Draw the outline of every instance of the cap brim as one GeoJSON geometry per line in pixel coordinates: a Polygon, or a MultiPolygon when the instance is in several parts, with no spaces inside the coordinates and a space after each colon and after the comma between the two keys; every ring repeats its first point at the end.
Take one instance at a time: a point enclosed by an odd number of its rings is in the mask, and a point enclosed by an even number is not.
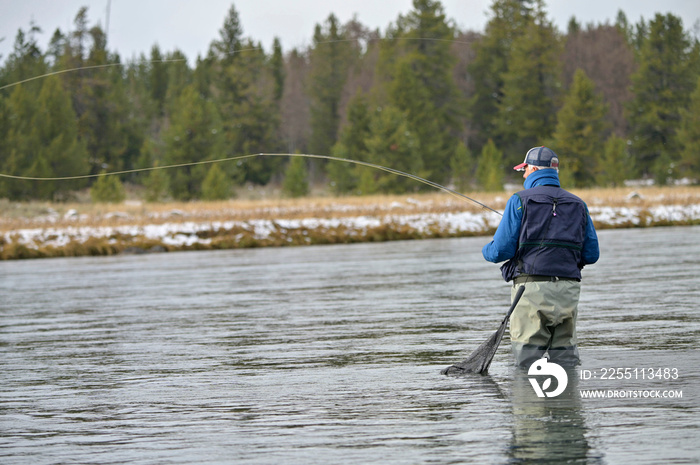
{"type": "Polygon", "coordinates": [[[523,171],[527,168],[528,164],[526,163],[521,163],[521,164],[514,166],[513,169],[517,171],[523,171]]]}

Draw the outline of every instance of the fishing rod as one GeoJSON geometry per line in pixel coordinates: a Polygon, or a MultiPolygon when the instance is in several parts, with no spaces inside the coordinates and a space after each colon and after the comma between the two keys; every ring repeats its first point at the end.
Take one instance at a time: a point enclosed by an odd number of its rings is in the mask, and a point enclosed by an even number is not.
{"type": "Polygon", "coordinates": [[[329,160],[354,164],[381,170],[393,174],[411,179],[443,191],[458,198],[469,201],[485,209],[502,216],[502,213],[475,199],[442,185],[424,178],[392,168],[373,163],[357,160],[326,155],[287,153],[259,153],[218,159],[159,166],[117,171],[106,173],[56,177],[44,177],[22,176],[0,173],[0,178],[30,181],[62,181],[84,179],[116,175],[130,174],[164,169],[168,169],[225,162],[248,159],[256,157],[298,157],[329,160]]]}

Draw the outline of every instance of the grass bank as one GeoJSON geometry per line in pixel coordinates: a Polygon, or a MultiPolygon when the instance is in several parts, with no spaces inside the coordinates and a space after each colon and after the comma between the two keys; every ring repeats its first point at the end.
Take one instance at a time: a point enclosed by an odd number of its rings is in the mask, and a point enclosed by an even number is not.
{"type": "MultiPolygon", "coordinates": [[[[398,196],[322,197],[295,199],[238,199],[216,202],[197,202],[145,203],[133,200],[118,204],[67,203],[19,203],[0,201],[0,259],[36,258],[193,250],[211,250],[255,247],[344,243],[484,235],[492,234],[501,217],[471,202],[443,193],[398,196]]],[[[587,202],[598,229],[700,224],[700,187],[636,188],[578,190],[574,192],[587,202]]],[[[465,194],[501,212],[512,192],[465,194]]]]}

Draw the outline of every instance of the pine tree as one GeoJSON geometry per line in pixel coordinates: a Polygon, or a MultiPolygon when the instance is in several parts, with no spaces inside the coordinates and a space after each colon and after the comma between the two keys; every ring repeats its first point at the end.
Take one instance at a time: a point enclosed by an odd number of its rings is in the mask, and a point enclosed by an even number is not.
{"type": "Polygon", "coordinates": [[[455,187],[459,191],[466,191],[473,173],[473,159],[468,147],[462,142],[460,142],[457,147],[453,156],[450,161],[450,165],[452,177],[452,181],[455,187]]]}
{"type": "MultiPolygon", "coordinates": [[[[531,20],[531,1],[515,0],[494,0],[491,4],[491,16],[486,26],[484,34],[474,44],[475,59],[469,64],[468,69],[474,84],[474,93],[469,102],[471,121],[476,131],[475,140],[476,146],[480,148],[486,143],[488,139],[496,137],[496,121],[500,105],[503,98],[504,76],[508,69],[511,51],[515,44],[524,33],[531,20]]],[[[497,138],[496,142],[500,145],[501,141],[497,138]]]]}
{"type": "Polygon", "coordinates": [[[124,186],[122,185],[117,176],[109,175],[109,176],[103,171],[91,188],[90,191],[91,198],[94,203],[121,203],[126,197],[124,186]]]}
{"type": "Polygon", "coordinates": [[[309,193],[308,172],[306,165],[306,160],[302,157],[292,157],[285,172],[285,175],[283,183],[283,191],[287,196],[295,198],[302,197],[309,193]]]}
{"type": "Polygon", "coordinates": [[[270,61],[274,81],[273,96],[274,100],[278,102],[281,100],[284,90],[285,73],[284,64],[284,59],[281,44],[279,38],[275,37],[273,44],[273,54],[270,61]]]}
{"type": "Polygon", "coordinates": [[[164,62],[164,58],[160,51],[158,45],[154,45],[151,50],[150,61],[150,72],[148,78],[150,96],[155,103],[159,115],[163,113],[168,89],[168,75],[167,68],[169,64],[164,62]]]}
{"type": "MultiPolygon", "coordinates": [[[[50,77],[44,80],[38,96],[27,93],[25,87],[21,85],[15,88],[7,104],[8,108],[7,131],[3,144],[6,158],[0,162],[5,172],[22,176],[47,177],[75,176],[87,173],[88,167],[86,152],[83,144],[79,141],[75,115],[72,109],[70,100],[57,77],[50,77]]],[[[43,181],[38,183],[18,182],[9,182],[6,186],[6,194],[12,199],[28,199],[33,198],[50,199],[63,197],[68,190],[78,188],[85,184],[80,181],[64,181],[60,183],[52,181],[43,181]]]]}
{"type": "MultiPolygon", "coordinates": [[[[223,27],[220,31],[220,40],[214,42],[210,48],[211,74],[213,90],[218,110],[222,119],[226,145],[226,156],[230,157],[265,152],[275,152],[281,147],[277,137],[279,124],[279,108],[275,99],[275,87],[279,82],[275,81],[269,62],[260,44],[243,38],[243,30],[235,7],[231,6],[223,27]]],[[[246,181],[258,184],[267,184],[283,162],[282,158],[272,157],[260,157],[248,160],[240,166],[241,171],[231,169],[227,166],[222,167],[235,184],[246,181]]]]}
{"type": "MultiPolygon", "coordinates": [[[[0,166],[3,172],[16,175],[30,176],[30,172],[47,172],[46,160],[39,161],[37,156],[32,156],[38,144],[36,128],[33,127],[33,120],[38,110],[36,98],[42,87],[42,81],[36,80],[12,87],[4,92],[7,97],[0,96],[4,101],[0,108],[3,112],[0,130],[0,166]]],[[[0,84],[6,85],[44,74],[47,70],[47,64],[35,38],[42,30],[32,22],[29,31],[18,30],[12,51],[8,56],[0,73],[0,84]]],[[[0,194],[14,200],[25,200],[33,198],[37,189],[45,190],[48,186],[22,181],[3,179],[0,183],[0,194]]]]}
{"type": "MultiPolygon", "coordinates": [[[[370,125],[371,117],[369,111],[369,102],[367,97],[363,92],[358,92],[348,106],[347,124],[341,133],[339,141],[332,149],[332,155],[339,158],[368,161],[369,157],[366,141],[370,135],[370,125]]],[[[326,167],[332,190],[339,195],[354,192],[358,185],[361,167],[353,166],[343,162],[330,162],[326,167]]]]}
{"type": "Polygon", "coordinates": [[[230,182],[227,178],[226,174],[218,163],[213,163],[209,169],[202,185],[202,198],[205,200],[220,200],[229,199],[231,192],[230,182]]]}
{"type": "Polygon", "coordinates": [[[513,45],[507,71],[503,76],[503,96],[498,106],[498,113],[496,121],[498,138],[502,148],[508,156],[506,162],[516,164],[524,147],[536,146],[551,136],[555,126],[556,103],[560,86],[561,65],[559,60],[562,44],[557,32],[550,20],[547,19],[542,0],[537,0],[533,16],[526,26],[524,32],[513,45]]]}
{"type": "Polygon", "coordinates": [[[340,123],[340,105],[343,89],[346,82],[352,54],[352,48],[340,26],[336,17],[331,13],[323,26],[316,24],[313,40],[313,48],[310,56],[309,87],[311,126],[311,133],[309,141],[309,150],[315,154],[328,154],[336,141],[340,123]]]}
{"type": "MultiPolygon", "coordinates": [[[[9,124],[9,113],[7,104],[4,95],[0,92],[0,141],[4,141],[5,143],[0,144],[0,172],[11,174],[8,170],[7,163],[9,158],[10,152],[9,148],[6,143],[8,138],[9,124]]],[[[0,178],[0,198],[5,198],[9,197],[9,180],[5,178],[0,178]]]]}
{"type": "MultiPolygon", "coordinates": [[[[55,77],[49,77],[44,82],[38,98],[38,106],[40,110],[36,113],[32,124],[37,132],[39,146],[34,150],[34,155],[45,158],[51,177],[77,176],[88,173],[89,167],[87,153],[84,144],[79,139],[78,127],[75,114],[71,106],[70,98],[64,90],[59,79],[55,77]]],[[[84,185],[84,181],[74,180],[54,184],[46,183],[48,190],[44,198],[54,198],[64,196],[69,190],[78,188],[84,185]]]]}
{"type": "Polygon", "coordinates": [[[491,139],[489,139],[482,149],[477,168],[477,180],[484,191],[499,191],[503,190],[503,169],[502,162],[503,156],[491,139]]]}
{"type": "Polygon", "coordinates": [[[425,175],[436,182],[444,182],[448,174],[449,161],[453,154],[456,140],[450,138],[448,128],[431,98],[429,88],[415,72],[410,57],[398,61],[395,66],[395,77],[390,86],[390,105],[398,109],[406,120],[407,128],[418,141],[421,147],[422,164],[427,168],[425,175]]]}
{"type": "MultiPolygon", "coordinates": [[[[223,158],[224,144],[221,120],[213,102],[205,99],[199,94],[194,86],[190,84],[182,93],[176,106],[179,110],[171,115],[171,124],[164,136],[166,143],[165,163],[169,165],[186,163],[223,158]]],[[[173,197],[179,200],[186,200],[198,198],[201,193],[202,183],[206,174],[206,168],[202,165],[177,168],[170,170],[170,186],[173,197]]]]}
{"type": "MultiPolygon", "coordinates": [[[[411,131],[406,117],[397,107],[385,106],[373,115],[370,128],[371,133],[366,142],[370,162],[422,177],[427,177],[423,168],[422,152],[418,135],[411,131]]],[[[404,177],[378,170],[365,170],[361,171],[360,189],[362,194],[372,194],[377,192],[390,193],[402,193],[408,191],[416,191],[420,186],[416,182],[404,177]]]]}
{"type": "MultiPolygon", "coordinates": [[[[33,154],[36,148],[38,138],[33,123],[33,119],[38,110],[37,101],[24,85],[18,85],[13,88],[12,92],[6,102],[6,115],[5,119],[6,125],[5,136],[1,144],[4,157],[1,161],[3,172],[13,175],[28,176],[32,168],[33,157],[27,154],[33,154]]],[[[8,179],[3,181],[3,195],[13,200],[27,200],[32,198],[34,185],[25,182],[8,179]]]]}
{"type": "Polygon", "coordinates": [[[611,135],[605,143],[596,178],[596,184],[600,186],[622,186],[630,173],[629,166],[629,159],[626,140],[615,135],[611,135]]]}
{"type": "Polygon", "coordinates": [[[681,176],[692,177],[696,179],[700,178],[700,78],[698,78],[695,90],[691,96],[689,106],[681,112],[681,121],[678,133],[678,139],[679,143],[682,148],[678,167],[678,171],[681,176]]]}
{"type": "MultiPolygon", "coordinates": [[[[41,28],[32,23],[28,32],[21,29],[18,30],[13,47],[13,51],[10,53],[5,61],[4,66],[0,75],[0,84],[12,84],[30,78],[42,75],[46,73],[48,68],[45,58],[40,49],[35,36],[41,32],[41,28]]],[[[28,88],[37,92],[42,83],[36,81],[23,84],[28,88]]]]}
{"type": "Polygon", "coordinates": [[[680,147],[676,132],[681,120],[681,111],[688,103],[696,82],[697,75],[691,59],[692,48],[689,36],[683,31],[681,19],[670,14],[664,15],[657,14],[649,25],[649,33],[643,40],[640,51],[640,63],[638,71],[632,76],[632,91],[635,98],[628,104],[628,117],[631,127],[632,152],[637,162],[637,173],[646,176],[653,175],[657,182],[665,184],[669,178],[676,175],[673,166],[679,162],[680,147]]]}
{"type": "Polygon", "coordinates": [[[450,41],[456,32],[447,21],[442,5],[436,0],[413,0],[413,8],[406,17],[401,17],[392,35],[398,40],[386,46],[382,56],[384,63],[380,65],[388,76],[387,90],[389,103],[404,113],[410,132],[417,138],[422,150],[422,166],[427,176],[438,182],[443,182],[450,177],[449,164],[458,143],[457,135],[462,130],[463,103],[452,76],[456,60],[450,49],[450,41]]]}
{"type": "Polygon", "coordinates": [[[65,43],[64,52],[60,57],[56,66],[60,69],[95,67],[88,72],[76,72],[61,74],[63,85],[71,96],[74,110],[78,119],[80,139],[85,143],[89,158],[91,173],[95,174],[106,168],[110,170],[128,169],[132,167],[142,142],[140,121],[133,117],[130,101],[127,97],[121,66],[104,66],[113,64],[118,65],[120,61],[119,56],[110,54],[106,48],[106,37],[103,30],[98,26],[88,28],[87,8],[81,8],[74,19],[75,29],[65,43]]]}
{"type": "Polygon", "coordinates": [[[167,74],[167,80],[168,84],[165,101],[165,105],[166,113],[171,114],[178,111],[177,104],[178,100],[185,88],[193,82],[193,72],[189,67],[185,55],[181,52],[177,50],[166,55],[166,60],[168,61],[167,74]]]}
{"type": "Polygon", "coordinates": [[[228,65],[232,63],[238,58],[238,54],[243,47],[242,41],[243,35],[243,28],[240,22],[238,12],[233,4],[232,4],[228,12],[223,25],[219,31],[220,39],[212,44],[212,50],[219,58],[223,62],[228,65]]]}
{"type": "Polygon", "coordinates": [[[567,170],[565,174],[575,187],[588,187],[594,184],[599,169],[608,169],[600,163],[604,148],[604,143],[609,129],[606,123],[607,107],[604,103],[601,96],[596,93],[593,82],[588,78],[583,70],[579,69],[575,73],[573,81],[562,107],[557,116],[557,124],[550,147],[557,153],[566,155],[561,160],[562,166],[567,170]]]}
{"type": "MultiPolygon", "coordinates": [[[[281,147],[277,138],[279,123],[279,108],[274,98],[274,85],[264,53],[260,49],[244,52],[233,69],[229,69],[232,80],[237,81],[239,90],[238,99],[227,108],[233,112],[226,115],[234,127],[228,127],[228,134],[235,154],[244,155],[257,153],[278,151],[281,147]],[[260,86],[263,81],[266,86],[260,86]]],[[[245,181],[263,185],[268,183],[272,177],[283,165],[284,161],[281,157],[258,157],[246,161],[243,166],[245,181]]],[[[251,42],[245,47],[250,49],[256,46],[251,42]]]]}
{"type": "Polygon", "coordinates": [[[159,163],[155,162],[154,169],[150,171],[144,182],[145,192],[145,199],[149,202],[158,202],[164,200],[167,196],[170,189],[169,184],[169,179],[167,173],[162,169],[158,169],[159,163]]]}

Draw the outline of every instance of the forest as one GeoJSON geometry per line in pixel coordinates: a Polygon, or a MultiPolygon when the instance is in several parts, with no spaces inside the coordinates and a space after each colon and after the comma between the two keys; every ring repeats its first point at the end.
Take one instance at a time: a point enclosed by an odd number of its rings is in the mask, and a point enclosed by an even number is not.
{"type": "Polygon", "coordinates": [[[544,0],[493,0],[484,31],[459,30],[438,0],[413,0],[413,8],[382,30],[371,30],[356,20],[341,24],[333,14],[313,29],[311,45],[284,51],[278,39],[270,51],[246,34],[233,4],[205,55],[190,63],[181,51],[150,47],[150,53],[125,61],[109,49],[107,37],[99,25],[91,25],[87,8],[78,10],[71,31],[55,30],[45,51],[37,43],[40,24],[17,30],[12,53],[0,58],[0,173],[11,176],[45,178],[72,177],[67,180],[33,181],[0,177],[0,199],[70,201],[78,191],[90,189],[94,201],[121,201],[127,187],[149,201],[232,198],[237,187],[277,185],[290,197],[307,195],[311,185],[321,185],[335,195],[361,195],[412,192],[426,187],[410,179],[350,163],[300,157],[265,156],[215,163],[210,161],[262,153],[315,154],[382,165],[461,190],[499,191],[505,183],[519,181],[511,166],[521,163],[528,148],[545,144],[560,154],[562,186],[579,188],[617,186],[632,178],[662,185],[700,180],[700,43],[679,18],[667,12],[632,24],[620,10],[614,24],[581,24],[573,17],[563,33],[550,21],[544,0]],[[179,168],[136,170],[185,164],[179,168]],[[132,171],[112,177],[106,173],[132,171]]]}

